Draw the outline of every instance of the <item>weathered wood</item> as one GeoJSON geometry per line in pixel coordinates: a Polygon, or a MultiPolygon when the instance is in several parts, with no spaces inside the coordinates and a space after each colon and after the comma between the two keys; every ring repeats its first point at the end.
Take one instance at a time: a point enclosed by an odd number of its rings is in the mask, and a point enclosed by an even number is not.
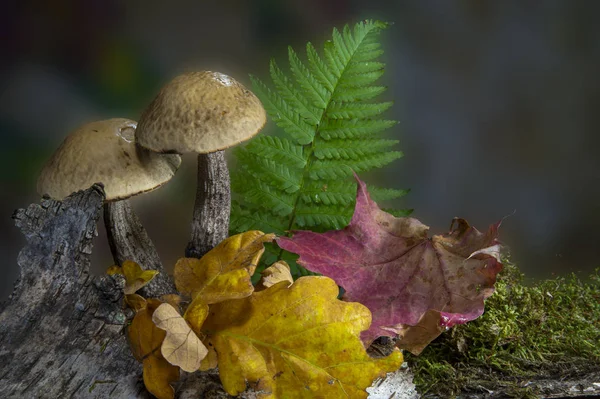
{"type": "MultiPolygon", "coordinates": [[[[0,305],[0,398],[7,398],[150,398],[142,382],[142,367],[131,354],[125,335],[125,328],[132,315],[131,310],[123,310],[122,295],[124,280],[122,276],[103,276],[94,278],[89,275],[90,257],[92,243],[105,194],[100,185],[95,185],[88,190],[79,192],[61,202],[44,198],[42,202],[17,211],[13,216],[17,225],[27,237],[27,244],[17,257],[21,275],[10,298],[0,305]]],[[[198,392],[210,391],[218,399],[229,397],[218,384],[213,373],[195,373],[192,379],[185,374],[177,387],[186,393],[193,389],[198,392]]]]}
{"type": "Polygon", "coordinates": [[[104,206],[104,221],[111,250],[115,263],[121,266],[125,260],[131,260],[137,263],[144,269],[150,269],[159,271],[158,275],[146,286],[139,293],[145,297],[155,297],[176,292],[175,286],[171,277],[165,272],[157,251],[141,222],[127,200],[107,202],[104,206]]]}
{"type": "Polygon", "coordinates": [[[230,185],[230,179],[224,152],[220,151],[208,154],[198,154],[197,191],[195,205],[191,227],[191,239],[185,251],[186,257],[200,258],[223,240],[228,237],[229,222],[231,202],[230,185]]]}
{"type": "Polygon", "coordinates": [[[44,198],[40,205],[32,205],[13,214],[17,225],[27,237],[27,244],[17,257],[21,275],[9,300],[0,306],[0,398],[12,398],[106,397],[111,394],[117,397],[148,397],[140,379],[141,367],[128,352],[123,330],[127,318],[119,303],[119,279],[106,278],[95,280],[89,274],[90,253],[104,194],[102,187],[96,184],[91,189],[74,194],[62,202],[44,198]],[[97,286],[103,287],[103,291],[98,290],[97,286]]]}

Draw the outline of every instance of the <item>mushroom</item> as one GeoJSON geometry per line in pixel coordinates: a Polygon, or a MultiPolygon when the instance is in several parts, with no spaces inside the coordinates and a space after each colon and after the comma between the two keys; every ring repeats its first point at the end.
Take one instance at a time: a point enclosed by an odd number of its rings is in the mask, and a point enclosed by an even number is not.
{"type": "MultiPolygon", "coordinates": [[[[117,118],[107,120],[92,122],[80,127],[69,135],[55,152],[43,168],[37,184],[39,194],[61,200],[74,192],[88,188],[95,183],[102,182],[105,191],[104,220],[114,261],[120,265],[126,260],[133,260],[145,268],[162,271],[162,265],[155,248],[138,218],[133,212],[126,198],[156,189],[171,179],[181,163],[181,157],[173,154],[158,154],[135,145],[136,122],[128,119],[117,118]]],[[[147,287],[155,296],[175,291],[166,273],[161,273],[147,287]]]]}
{"type": "Polygon", "coordinates": [[[230,205],[230,185],[229,174],[223,150],[233,146],[254,136],[260,131],[266,122],[266,113],[259,99],[250,91],[231,77],[218,72],[202,71],[180,75],[164,86],[140,118],[136,135],[136,140],[138,144],[153,151],[164,153],[198,153],[198,168],[196,200],[191,227],[191,239],[185,251],[187,257],[200,258],[228,236],[230,205]]]}

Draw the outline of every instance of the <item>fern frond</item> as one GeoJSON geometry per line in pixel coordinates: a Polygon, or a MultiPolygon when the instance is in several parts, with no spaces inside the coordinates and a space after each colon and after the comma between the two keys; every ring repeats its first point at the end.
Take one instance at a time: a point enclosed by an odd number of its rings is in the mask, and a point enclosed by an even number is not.
{"type": "Polygon", "coordinates": [[[310,180],[305,183],[301,197],[302,202],[308,205],[312,203],[318,205],[320,204],[338,206],[346,206],[352,204],[356,196],[356,187],[347,183],[346,181],[334,181],[324,184],[322,181],[310,180]]]}
{"type": "Polygon", "coordinates": [[[309,174],[310,178],[314,180],[325,179],[332,179],[351,177],[353,171],[357,173],[376,168],[380,168],[403,156],[404,153],[397,151],[372,154],[366,156],[359,160],[345,160],[344,164],[336,160],[324,159],[326,160],[315,160],[312,164],[309,174]]]}
{"type": "Polygon", "coordinates": [[[361,139],[357,140],[347,140],[333,139],[335,140],[326,141],[322,143],[314,150],[314,154],[317,159],[348,159],[359,160],[368,155],[380,152],[398,143],[397,140],[376,139],[368,140],[361,139]]]}
{"type": "Polygon", "coordinates": [[[277,94],[273,92],[265,85],[260,81],[251,76],[251,79],[255,93],[261,100],[266,110],[273,121],[301,145],[307,144],[311,142],[315,135],[315,129],[302,118],[300,114],[296,112],[277,94]]]}
{"type": "Polygon", "coordinates": [[[321,112],[309,103],[310,99],[303,96],[298,96],[297,94],[298,90],[294,87],[294,85],[283,73],[273,59],[270,64],[270,71],[271,77],[282,99],[302,117],[309,125],[314,126],[320,121],[321,112]]]}
{"type": "MultiPolygon", "coordinates": [[[[313,45],[309,42],[306,47],[307,55],[311,68],[311,72],[315,77],[328,91],[330,96],[334,90],[335,86],[335,78],[329,70],[317,52],[313,45]]],[[[326,108],[328,99],[324,99],[323,108],[326,108]]]]}
{"type": "Polygon", "coordinates": [[[232,201],[232,219],[230,224],[236,226],[244,231],[254,230],[267,231],[280,235],[284,235],[286,226],[285,223],[285,219],[271,214],[266,214],[258,212],[252,212],[246,209],[242,208],[238,201],[232,201]]]}
{"type": "Polygon", "coordinates": [[[376,202],[386,201],[396,199],[404,196],[408,194],[411,190],[406,190],[392,189],[382,188],[371,186],[368,190],[373,200],[376,202]]]}
{"type": "Polygon", "coordinates": [[[368,137],[394,126],[398,123],[392,120],[370,119],[362,119],[344,120],[334,119],[328,121],[320,127],[319,133],[322,138],[326,140],[337,138],[343,139],[368,137]]]}
{"type": "Polygon", "coordinates": [[[351,206],[346,206],[344,209],[336,206],[318,205],[311,204],[309,207],[301,204],[296,211],[296,219],[298,226],[302,228],[319,226],[322,229],[330,230],[331,229],[342,229],[349,223],[353,210],[351,206]]]}
{"type": "MultiPolygon", "coordinates": [[[[232,231],[240,232],[251,227],[279,234],[298,228],[308,228],[320,231],[343,228],[351,219],[356,193],[356,182],[349,178],[353,172],[361,172],[382,167],[403,155],[398,151],[389,151],[398,141],[378,137],[379,133],[396,125],[397,121],[382,119],[382,114],[392,106],[392,101],[376,101],[386,90],[385,86],[376,83],[385,72],[385,64],[378,59],[383,54],[378,35],[388,24],[368,20],[333,31],[331,40],[325,43],[321,55],[311,43],[306,44],[306,61],[292,49],[288,47],[289,75],[272,60],[269,69],[273,89],[252,76],[253,90],[261,100],[269,116],[283,131],[283,136],[254,138],[244,149],[235,152],[238,161],[238,170],[232,173],[232,188],[240,205],[233,208],[231,221],[232,231]]],[[[381,200],[400,198],[407,191],[369,187],[374,199],[381,200]]],[[[288,254],[274,245],[266,251],[272,251],[276,259],[285,258],[288,254]]],[[[296,270],[302,275],[302,267],[296,270]]]]}
{"type": "Polygon", "coordinates": [[[384,112],[392,106],[394,102],[374,103],[331,102],[328,111],[328,116],[332,119],[346,119],[365,118],[377,116],[384,112]]]}
{"type": "Polygon", "coordinates": [[[325,108],[327,104],[326,102],[331,93],[310,71],[299,58],[293,49],[294,48],[288,47],[288,56],[290,64],[290,68],[298,83],[303,89],[305,93],[312,101],[314,107],[321,110],[325,108]]]}
{"type": "Polygon", "coordinates": [[[248,172],[256,178],[268,181],[275,188],[291,194],[299,190],[302,170],[289,165],[287,162],[277,162],[271,159],[264,157],[256,157],[246,148],[235,151],[239,160],[246,163],[245,165],[248,172]]]}
{"type": "Polygon", "coordinates": [[[245,148],[247,151],[261,157],[267,158],[279,163],[288,165],[290,167],[301,169],[305,167],[307,161],[303,153],[303,147],[295,144],[290,139],[271,136],[259,136],[248,144],[245,148]]]}
{"type": "Polygon", "coordinates": [[[348,101],[362,101],[371,99],[378,96],[384,92],[387,88],[383,86],[368,86],[364,87],[349,87],[345,90],[336,92],[334,97],[332,99],[337,102],[348,101]]]}
{"type": "MultiPolygon", "coordinates": [[[[335,181],[325,184],[319,181],[312,180],[305,184],[301,198],[302,202],[306,204],[311,204],[338,205],[345,206],[353,203],[356,196],[356,187],[352,185],[348,185],[345,181],[335,181]]],[[[386,201],[400,198],[406,195],[411,190],[405,190],[382,188],[371,185],[367,187],[372,199],[376,202],[386,201]]]]}
{"type": "MultiPolygon", "coordinates": [[[[247,207],[256,210],[261,209],[277,216],[288,216],[293,213],[295,201],[295,197],[280,190],[274,188],[262,180],[258,179],[246,172],[239,171],[231,177],[231,187],[234,192],[243,192],[244,196],[242,200],[247,207]],[[248,181],[255,182],[248,188],[248,181]]],[[[247,230],[236,230],[235,226],[232,222],[232,228],[236,231],[241,232],[247,230]]]]}

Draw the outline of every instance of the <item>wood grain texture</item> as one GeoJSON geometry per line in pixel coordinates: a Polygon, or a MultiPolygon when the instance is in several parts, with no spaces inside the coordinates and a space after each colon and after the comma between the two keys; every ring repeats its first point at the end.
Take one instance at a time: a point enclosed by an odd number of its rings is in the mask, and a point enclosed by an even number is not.
{"type": "Polygon", "coordinates": [[[145,270],[156,270],[160,272],[150,283],[140,290],[140,294],[145,297],[158,297],[165,294],[175,293],[176,289],[173,281],[163,267],[157,251],[146,230],[126,199],[121,201],[107,202],[104,206],[104,221],[111,250],[115,263],[121,266],[125,260],[131,260],[137,263],[145,270]]]}
{"type": "MultiPolygon", "coordinates": [[[[10,298],[0,305],[0,398],[151,398],[144,387],[142,379],[142,366],[133,358],[124,332],[133,312],[123,309],[122,294],[125,279],[121,276],[90,276],[89,271],[92,243],[104,198],[102,185],[94,185],[90,189],[73,194],[62,202],[44,198],[42,202],[17,211],[13,216],[16,224],[26,236],[28,242],[17,257],[21,273],[10,298]]],[[[176,390],[196,393],[196,397],[229,398],[218,383],[218,378],[213,373],[195,373],[193,378],[184,375],[176,390]]]]}
{"type": "Polygon", "coordinates": [[[185,251],[186,257],[200,258],[223,240],[228,237],[231,201],[229,172],[223,150],[212,153],[198,155],[198,168],[196,200],[191,227],[191,239],[185,251]]]}

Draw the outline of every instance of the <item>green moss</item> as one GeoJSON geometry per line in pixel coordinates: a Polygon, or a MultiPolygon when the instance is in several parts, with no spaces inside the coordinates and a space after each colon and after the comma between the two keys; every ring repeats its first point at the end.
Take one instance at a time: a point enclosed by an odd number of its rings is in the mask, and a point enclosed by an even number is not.
{"type": "Polygon", "coordinates": [[[502,390],[507,397],[527,398],[536,396],[533,390],[524,386],[528,380],[558,377],[565,378],[580,376],[600,369],[600,268],[584,282],[574,275],[541,282],[531,286],[524,285],[524,275],[513,265],[506,261],[504,271],[499,275],[495,293],[487,300],[485,313],[475,321],[456,327],[433,342],[418,357],[407,354],[406,358],[415,375],[415,382],[420,393],[450,397],[466,391],[502,390]]]}

